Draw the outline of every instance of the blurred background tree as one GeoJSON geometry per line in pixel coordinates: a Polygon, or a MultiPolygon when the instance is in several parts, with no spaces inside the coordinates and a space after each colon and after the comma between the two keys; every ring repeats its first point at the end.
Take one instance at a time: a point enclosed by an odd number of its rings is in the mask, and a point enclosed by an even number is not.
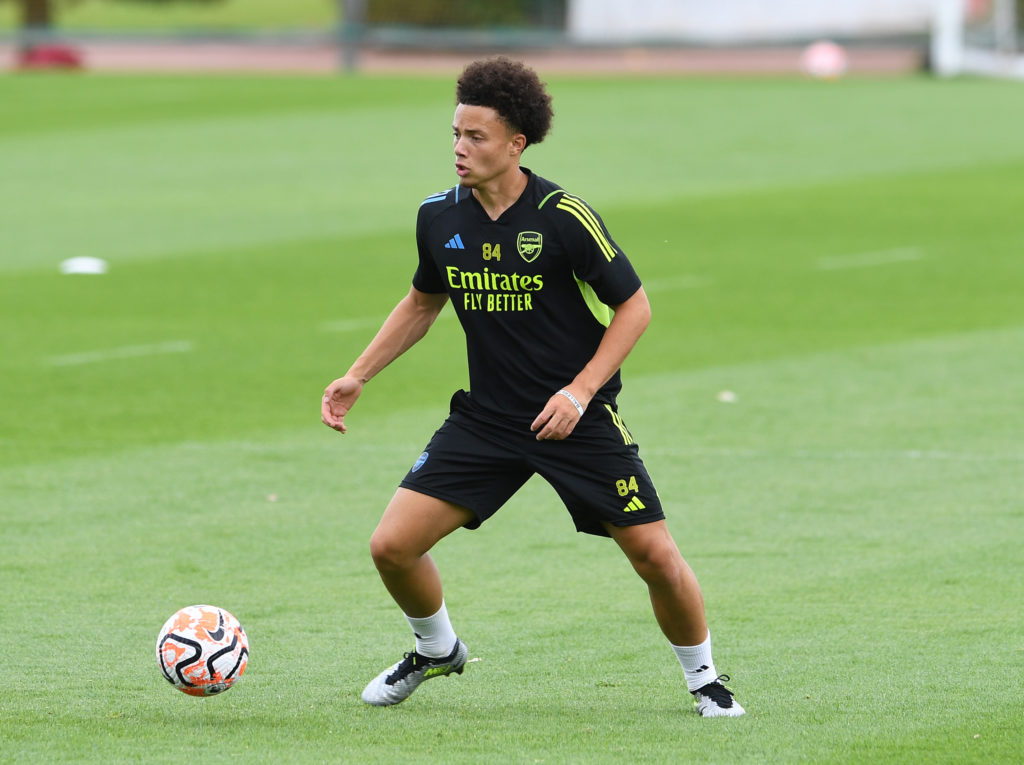
{"type": "Polygon", "coordinates": [[[567,0],[489,0],[485,3],[478,0],[418,0],[414,3],[407,0],[365,0],[367,22],[371,24],[407,24],[428,27],[477,27],[496,26],[519,27],[561,27],[564,23],[567,0]]]}
{"type": "MultiPolygon", "coordinates": [[[[0,3],[11,3],[19,7],[19,18],[21,29],[29,31],[44,32],[52,29],[55,25],[61,8],[84,0],[0,0],[0,3]]],[[[166,4],[172,2],[210,3],[218,3],[224,0],[118,0],[122,2],[146,2],[156,4],[166,4]]]]}

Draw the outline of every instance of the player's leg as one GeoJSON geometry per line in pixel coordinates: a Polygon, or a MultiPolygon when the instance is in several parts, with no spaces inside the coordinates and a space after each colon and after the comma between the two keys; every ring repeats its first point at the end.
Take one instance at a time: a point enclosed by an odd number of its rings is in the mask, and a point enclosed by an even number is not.
{"type": "Polygon", "coordinates": [[[405,613],[416,639],[415,650],[369,684],[362,696],[370,704],[387,705],[398,703],[408,697],[424,679],[461,672],[468,654],[464,642],[458,640],[448,618],[439,573],[429,551],[440,540],[460,527],[476,528],[501,507],[532,474],[509,443],[512,434],[529,443],[536,443],[530,432],[513,429],[510,435],[499,431],[493,423],[476,421],[468,410],[468,395],[461,390],[453,396],[450,416],[436,432],[401,483],[370,540],[372,558],[386,588],[405,613]]]}
{"type": "Polygon", "coordinates": [[[683,558],[670,534],[665,520],[630,526],[617,526],[604,522],[605,528],[623,551],[634,569],[647,585],[656,619],[666,637],[675,645],[694,645],[703,642],[708,632],[702,595],[696,576],[683,558]]]}
{"type": "Polygon", "coordinates": [[[663,519],[655,522],[619,527],[605,521],[604,526],[626,555],[634,569],[647,585],[656,620],[671,644],[683,668],[689,691],[694,695],[698,712],[704,716],[739,716],[745,712],[721,681],[729,679],[717,673],[712,656],[710,634],[707,627],[702,594],[696,577],[680,553],[663,519]]]}
{"type": "Polygon", "coordinates": [[[371,556],[384,584],[405,615],[416,618],[424,618],[436,613],[441,606],[443,597],[440,576],[429,551],[439,540],[475,519],[474,514],[467,509],[439,499],[404,488],[398,488],[370,539],[371,556]]]}
{"type": "Polygon", "coordinates": [[[383,583],[406,616],[416,637],[416,648],[393,666],[379,674],[363,691],[362,698],[367,703],[380,706],[393,705],[405,700],[424,680],[453,673],[461,673],[468,654],[465,644],[455,636],[444,603],[440,575],[429,551],[440,539],[476,518],[468,509],[404,488],[399,488],[387,508],[370,541],[371,554],[383,583]]]}

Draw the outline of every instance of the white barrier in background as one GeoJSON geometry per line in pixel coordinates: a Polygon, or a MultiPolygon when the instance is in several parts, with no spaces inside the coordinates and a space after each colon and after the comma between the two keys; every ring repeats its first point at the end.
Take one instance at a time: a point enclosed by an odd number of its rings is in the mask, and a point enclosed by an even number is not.
{"type": "Polygon", "coordinates": [[[578,42],[590,43],[638,40],[681,40],[714,43],[783,40],[828,36],[843,37],[926,34],[931,30],[938,0],[569,0],[567,26],[569,37],[578,42]]]}

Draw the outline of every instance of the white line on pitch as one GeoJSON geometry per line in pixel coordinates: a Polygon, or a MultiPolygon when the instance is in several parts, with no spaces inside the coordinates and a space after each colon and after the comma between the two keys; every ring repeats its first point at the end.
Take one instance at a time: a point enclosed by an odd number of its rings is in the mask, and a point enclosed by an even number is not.
{"type": "Polygon", "coordinates": [[[724,458],[761,459],[823,460],[836,461],[890,461],[896,459],[914,461],[937,462],[1004,462],[1017,463],[1024,462],[1024,454],[1016,453],[999,454],[971,452],[956,452],[940,450],[849,450],[831,451],[795,450],[791,451],[781,450],[768,451],[753,449],[731,448],[706,448],[696,447],[692,449],[668,448],[648,448],[646,452],[667,456],[695,458],[720,457],[724,458]]]}
{"type": "Polygon", "coordinates": [[[924,258],[924,253],[920,247],[914,246],[906,246],[883,250],[863,252],[846,255],[826,256],[818,259],[816,267],[820,270],[835,270],[871,267],[896,263],[920,260],[924,258]]]}
{"type": "MultiPolygon", "coordinates": [[[[380,328],[387,317],[359,317],[348,319],[323,321],[320,326],[320,331],[335,333],[343,333],[380,328]]],[[[436,321],[455,318],[455,311],[443,310],[437,317],[436,321]]]]}
{"type": "Polygon", "coordinates": [[[693,275],[682,275],[678,276],[644,281],[644,288],[647,293],[699,288],[711,285],[713,282],[710,278],[693,275]]]}
{"type": "Polygon", "coordinates": [[[192,351],[194,346],[191,341],[169,341],[156,344],[124,346],[115,348],[55,356],[49,357],[49,363],[54,366],[68,366],[81,365],[106,361],[176,353],[183,353],[192,351]]]}
{"type": "Polygon", "coordinates": [[[385,319],[379,317],[364,317],[358,318],[329,321],[323,322],[320,327],[322,331],[329,332],[344,333],[366,329],[379,328],[385,319]]]}

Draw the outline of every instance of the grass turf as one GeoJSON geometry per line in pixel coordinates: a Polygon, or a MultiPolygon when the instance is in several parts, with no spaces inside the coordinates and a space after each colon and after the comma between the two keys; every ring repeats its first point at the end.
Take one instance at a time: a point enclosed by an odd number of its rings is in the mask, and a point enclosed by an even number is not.
{"type": "Polygon", "coordinates": [[[738,721],[704,721],[689,713],[679,668],[654,625],[642,586],[610,543],[575,535],[552,490],[535,480],[480,532],[454,534],[436,550],[456,627],[479,659],[461,677],[430,683],[394,710],[367,709],[357,698],[364,682],[409,647],[407,627],[374,575],[364,543],[399,478],[443,415],[448,392],[465,382],[459,329],[450,319],[367,388],[344,438],[318,425],[319,392],[356,355],[406,286],[413,267],[412,222],[419,199],[451,182],[448,152],[451,84],[437,79],[61,77],[0,79],[0,101],[11,106],[0,126],[0,322],[0,469],[3,696],[0,700],[0,760],[177,762],[182,756],[274,762],[680,762],[1020,761],[1021,694],[1020,474],[1024,456],[1018,383],[1024,373],[1020,204],[1024,148],[1016,85],[972,80],[723,81],[554,79],[557,131],[527,154],[527,164],[594,203],[647,282],[656,320],[628,362],[622,408],[660,488],[676,538],[703,582],[719,662],[750,714],[738,721]],[[157,629],[176,608],[213,601],[240,617],[252,641],[252,661],[240,686],[217,699],[195,700],[166,687],[152,655],[157,629]],[[81,253],[110,259],[107,276],[60,276],[56,263],[81,253]]]}
{"type": "MultiPolygon", "coordinates": [[[[65,29],[136,30],[200,29],[213,30],[229,30],[259,28],[315,28],[330,29],[337,21],[337,5],[331,0],[290,0],[286,3],[275,0],[219,0],[215,2],[125,2],[118,0],[90,0],[84,3],[54,3],[58,26],[65,29]]],[[[20,18],[17,2],[0,3],[0,29],[16,26],[20,18]]]]}

